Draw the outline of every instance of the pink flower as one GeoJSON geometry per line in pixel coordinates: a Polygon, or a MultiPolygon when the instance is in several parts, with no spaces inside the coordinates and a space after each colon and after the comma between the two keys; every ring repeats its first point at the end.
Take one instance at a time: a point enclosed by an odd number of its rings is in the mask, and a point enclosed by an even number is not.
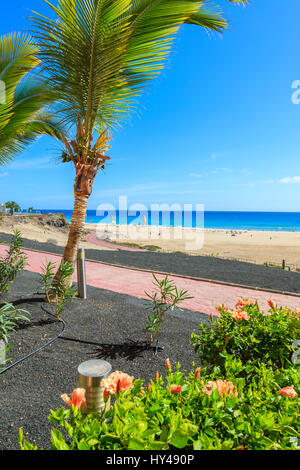
{"type": "Polygon", "coordinates": [[[294,386],[288,386],[283,388],[279,391],[280,395],[284,396],[288,396],[294,399],[297,395],[296,391],[294,390],[294,386]]]}
{"type": "Polygon", "coordinates": [[[166,367],[167,371],[169,371],[170,373],[171,369],[171,365],[169,357],[167,360],[166,358],[166,367]]]}
{"type": "Polygon", "coordinates": [[[178,386],[174,386],[170,388],[170,392],[173,394],[177,394],[182,392],[181,391],[182,388],[179,384],[178,386]]]}
{"type": "Polygon", "coordinates": [[[133,388],[133,381],[134,377],[133,376],[131,377],[127,374],[120,371],[114,371],[108,378],[103,380],[101,383],[101,387],[103,387],[112,395],[113,395],[124,390],[131,388],[133,388]]]}
{"type": "Polygon", "coordinates": [[[78,389],[74,389],[71,395],[71,398],[66,394],[61,395],[62,400],[70,406],[74,406],[76,408],[80,408],[83,410],[85,409],[86,405],[85,393],[85,389],[81,388],[76,388],[78,389]]]}
{"type": "Polygon", "coordinates": [[[237,397],[237,392],[234,387],[233,383],[231,382],[220,380],[213,381],[215,382],[209,381],[207,384],[202,390],[204,393],[210,396],[215,388],[216,389],[217,389],[220,396],[222,398],[223,394],[227,396],[232,396],[237,397]]]}

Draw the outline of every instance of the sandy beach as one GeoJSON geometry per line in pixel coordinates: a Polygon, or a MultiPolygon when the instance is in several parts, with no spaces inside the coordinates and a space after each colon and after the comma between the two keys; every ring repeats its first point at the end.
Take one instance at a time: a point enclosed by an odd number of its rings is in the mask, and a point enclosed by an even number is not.
{"type": "MultiPolygon", "coordinates": [[[[87,249],[111,250],[119,248],[115,245],[127,246],[137,249],[149,249],[154,251],[173,252],[183,252],[192,255],[205,255],[251,262],[259,264],[281,264],[283,259],[293,269],[300,268],[300,232],[249,231],[177,228],[170,228],[139,226],[124,226],[93,224],[86,224],[81,246],[87,249]]],[[[68,234],[68,226],[57,227],[41,221],[39,217],[5,217],[0,220],[0,232],[10,234],[17,228],[21,233],[23,238],[40,242],[46,242],[55,244],[59,246],[65,246],[68,234]]]]}
{"type": "Polygon", "coordinates": [[[267,263],[281,264],[284,258],[287,265],[295,266],[300,265],[300,232],[266,231],[250,231],[209,229],[169,228],[155,227],[152,231],[150,227],[135,227],[135,232],[128,230],[128,226],[117,227],[113,225],[107,225],[100,227],[96,224],[86,224],[87,230],[96,231],[98,238],[119,243],[126,243],[143,247],[157,248],[166,252],[174,252],[178,251],[188,253],[192,255],[205,255],[252,262],[260,264],[267,263]]]}
{"type": "MultiPolygon", "coordinates": [[[[16,230],[20,231],[22,238],[44,243],[50,243],[63,247],[66,245],[69,231],[68,226],[57,227],[53,225],[49,225],[43,217],[30,215],[31,216],[24,216],[4,217],[0,218],[0,233],[12,234],[16,230]]],[[[89,248],[95,248],[94,244],[88,242],[84,242],[84,247],[89,248]]],[[[52,217],[53,221],[58,218],[55,214],[52,217]]],[[[100,245],[98,248],[101,249],[100,245]]],[[[83,240],[85,235],[84,233],[83,240]]]]}

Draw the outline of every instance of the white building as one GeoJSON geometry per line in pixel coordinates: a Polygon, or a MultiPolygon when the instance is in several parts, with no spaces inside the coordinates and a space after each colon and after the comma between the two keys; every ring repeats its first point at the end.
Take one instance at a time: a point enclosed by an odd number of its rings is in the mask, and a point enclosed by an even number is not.
{"type": "Polygon", "coordinates": [[[5,213],[6,211],[5,205],[0,203],[0,213],[5,213]]]}

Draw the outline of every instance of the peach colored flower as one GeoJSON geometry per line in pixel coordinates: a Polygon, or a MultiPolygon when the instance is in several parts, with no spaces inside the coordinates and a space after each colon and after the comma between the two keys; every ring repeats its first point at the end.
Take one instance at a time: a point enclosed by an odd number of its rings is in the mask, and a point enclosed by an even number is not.
{"type": "Polygon", "coordinates": [[[237,320],[247,320],[247,322],[250,318],[250,316],[245,312],[240,310],[240,309],[234,310],[236,311],[231,312],[232,317],[236,319],[237,320]]]}
{"type": "Polygon", "coordinates": [[[172,394],[176,394],[181,393],[181,390],[182,388],[179,384],[178,386],[174,386],[170,388],[170,390],[172,394]]]}
{"type": "Polygon", "coordinates": [[[288,396],[294,399],[297,395],[296,391],[294,390],[294,386],[288,386],[283,388],[279,391],[280,395],[284,396],[288,396]]]}
{"type": "Polygon", "coordinates": [[[157,370],[155,376],[155,381],[158,381],[159,379],[159,373],[157,370]]]}
{"type": "Polygon", "coordinates": [[[227,397],[228,395],[236,397],[238,396],[238,394],[232,382],[225,381],[221,380],[217,380],[213,382],[209,381],[202,390],[204,393],[210,396],[215,388],[216,389],[217,389],[220,396],[221,397],[222,397],[224,393],[227,397]]]}
{"type": "Polygon", "coordinates": [[[242,446],[240,446],[235,449],[237,450],[244,450],[246,449],[242,446]]]}
{"type": "Polygon", "coordinates": [[[116,394],[118,392],[131,388],[133,388],[133,382],[134,378],[133,376],[131,377],[127,374],[120,371],[115,371],[106,379],[104,379],[101,383],[101,387],[103,387],[112,395],[116,394]]]}
{"type": "Polygon", "coordinates": [[[151,388],[151,384],[149,383],[148,383],[147,388],[148,392],[151,388]]]}
{"type": "Polygon", "coordinates": [[[201,372],[201,368],[198,368],[195,373],[195,379],[199,379],[200,377],[201,372]]]}
{"type": "Polygon", "coordinates": [[[71,395],[71,398],[66,394],[61,395],[62,400],[70,406],[74,406],[76,408],[80,408],[83,410],[85,409],[86,405],[85,393],[85,389],[81,388],[77,388],[75,389],[74,389],[71,395]]]}
{"type": "Polygon", "coordinates": [[[167,371],[171,371],[171,363],[169,358],[167,358],[166,361],[166,367],[167,371]]]}

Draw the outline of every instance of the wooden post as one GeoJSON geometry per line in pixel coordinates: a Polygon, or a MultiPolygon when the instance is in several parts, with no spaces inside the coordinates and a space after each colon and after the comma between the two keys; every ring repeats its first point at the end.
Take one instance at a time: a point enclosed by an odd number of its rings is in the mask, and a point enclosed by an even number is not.
{"type": "Polygon", "coordinates": [[[78,252],[77,259],[77,263],[78,293],[79,297],[83,299],[87,299],[86,277],[85,260],[85,250],[83,249],[79,249],[78,252]]]}
{"type": "Polygon", "coordinates": [[[2,340],[0,340],[0,366],[5,364],[6,362],[6,345],[4,341],[2,340]]]}

